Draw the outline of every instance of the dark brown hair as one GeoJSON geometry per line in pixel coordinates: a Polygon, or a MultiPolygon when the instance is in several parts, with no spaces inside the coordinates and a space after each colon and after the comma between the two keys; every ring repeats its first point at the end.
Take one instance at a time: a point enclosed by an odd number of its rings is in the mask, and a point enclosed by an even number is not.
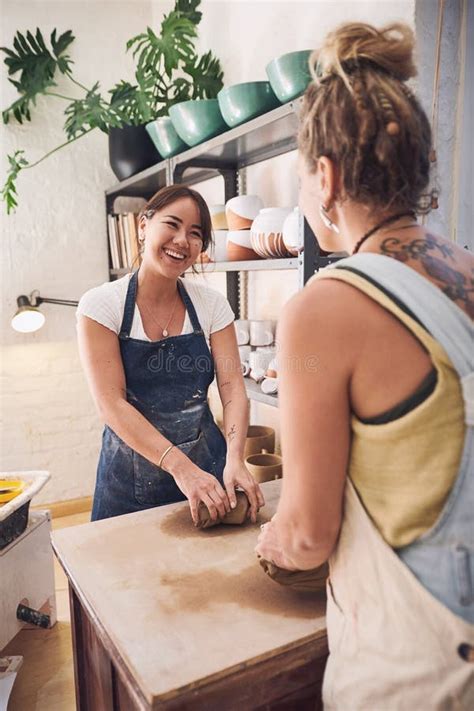
{"type": "Polygon", "coordinates": [[[305,94],[299,132],[299,148],[311,170],[316,171],[318,158],[325,155],[336,163],[339,173],[342,199],[347,198],[382,209],[394,207],[424,213],[430,210],[430,197],[425,194],[429,181],[431,130],[425,113],[405,81],[417,74],[413,59],[414,38],[411,29],[402,23],[394,23],[379,30],[365,23],[350,23],[342,26],[328,35],[323,46],[312,54],[310,62],[313,79],[305,94]]]}
{"type": "Polygon", "coordinates": [[[206,251],[213,242],[211,218],[208,206],[203,197],[196,191],[185,185],[171,185],[161,189],[150,198],[142,210],[139,215],[139,219],[144,215],[147,219],[151,219],[156,212],[163,209],[170,204],[182,198],[189,198],[193,200],[198,208],[200,215],[201,228],[203,239],[202,252],[206,251]]]}

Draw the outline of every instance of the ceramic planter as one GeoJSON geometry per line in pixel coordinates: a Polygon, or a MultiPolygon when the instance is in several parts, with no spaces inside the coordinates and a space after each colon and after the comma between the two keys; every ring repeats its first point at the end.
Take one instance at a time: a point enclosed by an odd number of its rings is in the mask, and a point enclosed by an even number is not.
{"type": "Polygon", "coordinates": [[[312,50],[302,50],[288,53],[271,61],[266,68],[266,72],[273,90],[276,95],[281,102],[285,103],[303,94],[311,80],[311,76],[308,64],[312,50]]]}
{"type": "Polygon", "coordinates": [[[187,144],[178,136],[169,116],[163,116],[145,125],[146,129],[155,146],[160,154],[164,158],[168,158],[178,154],[188,148],[187,144]]]}
{"type": "Polygon", "coordinates": [[[269,111],[280,105],[279,101],[275,95],[269,81],[259,81],[238,84],[228,87],[223,88],[219,93],[217,97],[222,115],[229,127],[235,127],[253,118],[269,111]]]}
{"type": "Polygon", "coordinates": [[[111,168],[119,181],[126,179],[159,162],[161,158],[146,130],[145,125],[138,126],[125,126],[121,128],[111,128],[109,134],[109,160],[111,168]]]}
{"type": "Polygon", "coordinates": [[[195,146],[227,130],[228,127],[221,115],[217,99],[203,100],[192,100],[173,105],[169,110],[169,115],[173,125],[179,137],[189,146],[195,146]]]}

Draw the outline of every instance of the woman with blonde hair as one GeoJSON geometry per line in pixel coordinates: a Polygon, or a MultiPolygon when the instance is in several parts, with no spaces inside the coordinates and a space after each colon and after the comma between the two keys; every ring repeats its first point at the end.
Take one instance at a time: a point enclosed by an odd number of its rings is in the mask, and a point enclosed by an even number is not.
{"type": "Polygon", "coordinates": [[[284,473],[281,499],[274,519],[263,526],[256,553],[288,571],[313,569],[329,560],[327,625],[330,651],[323,688],[325,709],[381,711],[396,709],[466,709],[474,707],[474,455],[474,350],[474,256],[420,224],[415,216],[430,210],[429,179],[431,136],[428,120],[406,81],[415,75],[412,30],[399,23],[378,30],[366,24],[348,24],[331,33],[314,57],[314,80],[305,94],[299,137],[300,205],[322,248],[353,255],[314,277],[286,306],[279,325],[281,356],[280,412],[284,473]],[[284,365],[317,357],[317,372],[284,365]]]}

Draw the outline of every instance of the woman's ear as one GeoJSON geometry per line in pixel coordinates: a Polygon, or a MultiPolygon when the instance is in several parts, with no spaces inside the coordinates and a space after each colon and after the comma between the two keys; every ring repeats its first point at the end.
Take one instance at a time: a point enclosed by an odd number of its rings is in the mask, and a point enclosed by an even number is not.
{"type": "Polygon", "coordinates": [[[337,184],[338,180],[337,171],[335,165],[331,159],[325,156],[321,156],[318,160],[318,167],[315,177],[319,182],[319,191],[324,204],[328,210],[335,200],[337,195],[337,184]]]}

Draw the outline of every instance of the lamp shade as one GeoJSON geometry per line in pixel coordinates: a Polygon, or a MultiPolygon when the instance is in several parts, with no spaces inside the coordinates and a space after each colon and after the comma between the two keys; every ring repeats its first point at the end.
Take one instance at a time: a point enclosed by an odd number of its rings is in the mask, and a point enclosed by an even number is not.
{"type": "Polygon", "coordinates": [[[16,331],[23,333],[28,333],[33,332],[41,328],[45,321],[45,317],[36,306],[31,305],[27,296],[21,296],[17,298],[18,309],[12,319],[11,324],[16,331]]]}

